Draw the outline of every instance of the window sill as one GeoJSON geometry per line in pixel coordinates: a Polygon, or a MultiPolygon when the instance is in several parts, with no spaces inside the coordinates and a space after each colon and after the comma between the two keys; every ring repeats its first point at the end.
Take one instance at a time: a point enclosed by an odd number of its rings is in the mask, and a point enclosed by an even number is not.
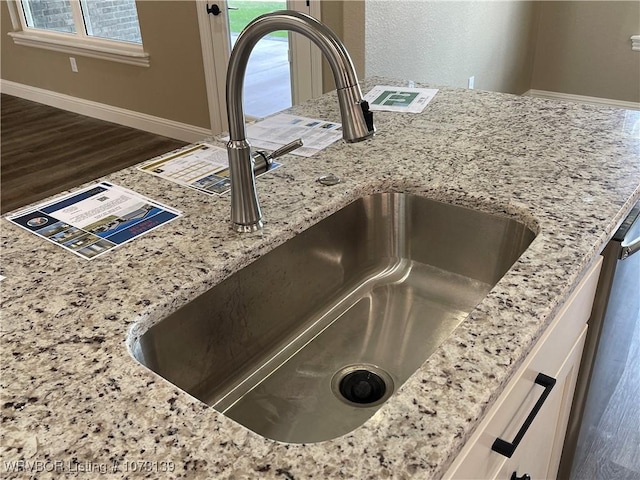
{"type": "Polygon", "coordinates": [[[111,61],[145,67],[150,67],[149,54],[144,51],[141,45],[131,44],[93,38],[88,39],[68,38],[54,33],[44,32],[15,31],[7,33],[13,38],[14,43],[18,45],[27,46],[111,61]]]}

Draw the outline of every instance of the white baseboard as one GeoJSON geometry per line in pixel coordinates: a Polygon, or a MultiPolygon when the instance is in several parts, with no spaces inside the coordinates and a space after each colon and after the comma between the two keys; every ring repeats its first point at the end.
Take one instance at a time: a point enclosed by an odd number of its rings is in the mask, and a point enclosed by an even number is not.
{"type": "Polygon", "coordinates": [[[607,106],[617,108],[636,110],[640,110],[640,103],[610,99],[586,96],[532,89],[524,93],[524,95],[542,98],[574,102],[602,106],[607,106]]]}
{"type": "Polygon", "coordinates": [[[141,130],[191,143],[199,141],[212,135],[211,130],[142,113],[124,109],[47,90],[5,80],[0,80],[0,92],[33,101],[75,113],[141,130]]]}

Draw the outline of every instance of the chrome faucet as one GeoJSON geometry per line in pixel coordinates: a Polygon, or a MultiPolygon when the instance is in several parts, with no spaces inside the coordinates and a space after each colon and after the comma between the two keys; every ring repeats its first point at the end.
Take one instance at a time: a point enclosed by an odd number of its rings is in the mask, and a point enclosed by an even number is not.
{"type": "Polygon", "coordinates": [[[343,137],[346,142],[357,142],[372,136],[375,131],[372,114],[369,110],[368,103],[362,99],[362,95],[351,59],[343,44],[333,31],[312,17],[295,11],[276,11],[258,17],[247,26],[238,37],[230,57],[227,74],[226,87],[226,100],[230,139],[227,145],[231,184],[231,219],[233,228],[238,232],[251,232],[263,228],[262,216],[255,186],[254,160],[249,143],[246,138],[245,121],[242,98],[245,73],[251,51],[260,39],[269,33],[280,30],[289,30],[306,36],[318,46],[326,58],[334,75],[342,121],[343,137]]]}

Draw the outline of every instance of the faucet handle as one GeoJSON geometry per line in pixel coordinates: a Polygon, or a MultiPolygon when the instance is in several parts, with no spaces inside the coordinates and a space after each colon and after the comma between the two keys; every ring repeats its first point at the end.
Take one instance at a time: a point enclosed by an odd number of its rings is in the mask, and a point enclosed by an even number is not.
{"type": "Polygon", "coordinates": [[[272,160],[279,157],[289,153],[303,146],[303,139],[299,138],[279,148],[273,152],[269,155],[272,160]]]}
{"type": "Polygon", "coordinates": [[[279,148],[271,153],[270,154],[260,150],[253,152],[252,155],[254,162],[254,167],[253,167],[255,175],[263,173],[269,170],[272,164],[274,159],[289,153],[304,145],[301,137],[279,148]]]}

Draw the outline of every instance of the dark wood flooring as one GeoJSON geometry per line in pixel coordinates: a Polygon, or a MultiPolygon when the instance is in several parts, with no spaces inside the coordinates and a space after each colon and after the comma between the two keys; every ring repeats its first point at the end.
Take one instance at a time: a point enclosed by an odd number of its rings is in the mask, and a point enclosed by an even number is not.
{"type": "Polygon", "coordinates": [[[98,120],[4,94],[1,97],[1,132],[0,211],[4,213],[43,199],[89,181],[183,146],[185,142],[98,120]]]}
{"type": "Polygon", "coordinates": [[[614,282],[611,302],[608,308],[596,357],[571,473],[571,480],[640,480],[640,286],[640,253],[620,263],[614,282]]]}

